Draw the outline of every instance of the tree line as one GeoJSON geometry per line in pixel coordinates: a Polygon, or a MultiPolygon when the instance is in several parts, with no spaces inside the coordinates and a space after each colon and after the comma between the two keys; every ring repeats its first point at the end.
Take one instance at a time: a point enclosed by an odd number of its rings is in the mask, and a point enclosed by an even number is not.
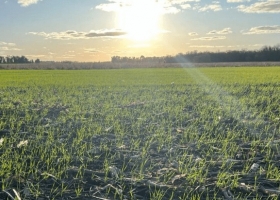
{"type": "MultiPolygon", "coordinates": [[[[152,63],[156,64],[163,63],[208,63],[231,62],[280,62],[280,45],[271,47],[267,45],[259,50],[238,50],[222,52],[199,52],[195,51],[184,53],[180,53],[174,56],[168,55],[169,56],[154,57],[156,56],[150,57],[141,56],[139,57],[127,57],[115,56],[111,57],[111,63],[125,63],[130,64],[135,63],[133,64],[152,63]]],[[[0,56],[0,64],[8,64],[31,63],[40,63],[40,61],[37,57],[36,61],[32,59],[30,60],[24,56],[0,56]]]]}
{"type": "Polygon", "coordinates": [[[24,56],[9,56],[3,57],[5,56],[0,56],[0,64],[11,64],[26,63],[40,63],[40,60],[38,58],[34,61],[33,59],[30,60],[24,56]]]}
{"type": "Polygon", "coordinates": [[[280,61],[280,45],[272,47],[268,46],[263,47],[259,50],[238,50],[222,52],[198,52],[196,51],[184,53],[180,53],[174,56],[169,56],[171,55],[160,57],[147,57],[143,56],[137,57],[126,57],[114,56],[110,59],[112,63],[189,63],[187,62],[196,63],[202,63],[233,62],[276,62],[280,61]]]}

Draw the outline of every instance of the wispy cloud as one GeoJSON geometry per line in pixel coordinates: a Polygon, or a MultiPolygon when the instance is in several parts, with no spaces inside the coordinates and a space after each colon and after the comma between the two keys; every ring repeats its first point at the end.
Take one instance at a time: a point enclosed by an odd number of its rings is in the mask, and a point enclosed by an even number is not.
{"type": "MultiPolygon", "coordinates": [[[[104,4],[101,4],[96,6],[96,7],[94,8],[99,9],[103,11],[109,12],[120,11],[122,8],[123,10],[123,7],[124,5],[120,3],[108,3],[104,4]]],[[[125,6],[127,6],[126,4],[125,6]]]]}
{"type": "Polygon", "coordinates": [[[189,4],[183,4],[181,5],[180,5],[182,9],[187,10],[185,9],[190,9],[191,7],[191,5],[189,4]]]}
{"type": "Polygon", "coordinates": [[[18,51],[23,50],[18,48],[13,47],[5,46],[0,46],[0,50],[3,51],[18,51]]]}
{"type": "Polygon", "coordinates": [[[207,41],[216,40],[222,40],[227,38],[224,36],[214,36],[212,37],[205,37],[190,39],[193,40],[209,40],[207,41]]]}
{"type": "Polygon", "coordinates": [[[28,54],[30,55],[25,55],[29,58],[34,58],[32,59],[37,58],[41,58],[46,57],[46,55],[40,54],[28,54]]]}
{"type": "Polygon", "coordinates": [[[126,35],[126,32],[118,30],[106,30],[104,31],[93,31],[85,34],[85,37],[89,38],[96,37],[115,37],[119,36],[126,35]]]}
{"type": "Polygon", "coordinates": [[[232,33],[231,28],[224,28],[224,29],[217,31],[218,30],[213,30],[207,33],[208,34],[222,34],[223,35],[232,33]]]}
{"type": "Polygon", "coordinates": [[[101,53],[103,52],[94,48],[85,48],[84,51],[86,53],[101,53]]]}
{"type": "Polygon", "coordinates": [[[195,32],[191,32],[187,34],[190,36],[197,36],[199,34],[195,32]]]}
{"type": "Polygon", "coordinates": [[[242,12],[249,13],[280,13],[280,1],[278,0],[269,0],[265,1],[257,2],[248,6],[242,5],[238,6],[237,9],[242,12]]]}
{"type": "Polygon", "coordinates": [[[86,32],[79,32],[71,30],[70,30],[63,32],[53,32],[49,33],[43,32],[29,32],[28,34],[41,36],[47,39],[69,40],[74,39],[87,39],[91,38],[110,37],[119,37],[127,34],[124,31],[116,29],[112,29],[114,30],[101,30],[86,32]]]}
{"type": "Polygon", "coordinates": [[[212,4],[210,5],[206,5],[202,7],[198,7],[198,9],[197,7],[198,11],[202,12],[209,11],[221,11],[222,9],[221,5],[219,4],[212,4]]]}
{"type": "Polygon", "coordinates": [[[151,9],[157,9],[162,14],[175,14],[183,10],[190,9],[191,7],[190,3],[198,2],[201,0],[159,0],[155,1],[149,0],[145,0],[145,1],[150,3],[144,4],[143,0],[108,0],[108,2],[107,3],[103,3],[96,6],[95,9],[97,9],[108,12],[120,12],[124,10],[128,9],[133,6],[140,3],[146,5],[145,9],[149,9],[149,5],[153,8],[151,9]]]}
{"type": "Polygon", "coordinates": [[[15,43],[9,43],[1,41],[0,42],[0,50],[3,51],[18,51],[22,49],[17,48],[15,43]]]}
{"type": "Polygon", "coordinates": [[[4,45],[7,46],[16,46],[16,44],[15,43],[11,43],[1,42],[0,40],[0,46],[4,45]]]}
{"type": "Polygon", "coordinates": [[[265,34],[280,33],[280,26],[278,25],[274,25],[276,26],[264,26],[252,27],[249,31],[242,33],[245,34],[265,34]]]}
{"type": "Polygon", "coordinates": [[[41,0],[18,0],[18,2],[21,6],[26,7],[30,5],[35,4],[39,1],[41,0]]]}

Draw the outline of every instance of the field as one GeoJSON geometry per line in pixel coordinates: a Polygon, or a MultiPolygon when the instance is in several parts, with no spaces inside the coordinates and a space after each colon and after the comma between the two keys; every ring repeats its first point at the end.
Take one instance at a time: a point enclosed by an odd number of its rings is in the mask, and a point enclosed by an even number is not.
{"type": "Polygon", "coordinates": [[[280,199],[280,67],[217,67],[215,68],[136,69],[86,70],[0,70],[0,180],[1,186],[0,199],[124,199],[181,200],[198,199],[280,199]]]}

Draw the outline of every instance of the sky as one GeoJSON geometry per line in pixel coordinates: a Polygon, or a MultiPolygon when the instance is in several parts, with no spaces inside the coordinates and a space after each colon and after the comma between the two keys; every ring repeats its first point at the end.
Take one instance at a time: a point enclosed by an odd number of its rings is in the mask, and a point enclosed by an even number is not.
{"type": "Polygon", "coordinates": [[[30,59],[39,59],[45,61],[72,61],[89,62],[110,61],[112,56],[125,56],[129,57],[174,55],[194,51],[210,51],[251,50],[260,49],[265,46],[271,46],[280,45],[280,0],[223,0],[219,1],[201,0],[0,0],[0,56],[17,55],[23,55],[30,59]]]}

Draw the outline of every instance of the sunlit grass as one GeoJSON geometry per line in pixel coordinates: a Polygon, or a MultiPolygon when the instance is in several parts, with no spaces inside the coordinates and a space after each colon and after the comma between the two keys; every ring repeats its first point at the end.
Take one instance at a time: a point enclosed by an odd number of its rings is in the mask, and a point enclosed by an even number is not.
{"type": "Polygon", "coordinates": [[[94,197],[114,199],[138,199],[144,196],[151,199],[215,199],[233,196],[240,199],[253,198],[259,199],[268,197],[278,199],[280,184],[279,164],[280,89],[279,80],[280,68],[250,68],[148,69],[72,71],[0,71],[0,163],[1,199],[6,198],[8,192],[15,198],[14,188],[24,200],[48,197],[55,200],[62,197],[81,198],[94,197]]]}
{"type": "Polygon", "coordinates": [[[246,84],[253,83],[251,84],[262,83],[275,83],[279,82],[280,76],[280,67],[240,67],[236,68],[232,67],[224,67],[222,68],[194,68],[154,69],[133,69],[99,70],[54,70],[56,71],[48,70],[1,70],[0,77],[1,80],[0,87],[24,85],[57,85],[64,86],[69,85],[78,86],[76,85],[84,86],[88,85],[99,86],[125,86],[127,87],[135,85],[160,85],[169,84],[173,82],[178,85],[181,84],[196,83],[196,77],[193,77],[192,74],[198,74],[207,76],[208,79],[216,83],[221,84],[235,83],[246,84]]]}

